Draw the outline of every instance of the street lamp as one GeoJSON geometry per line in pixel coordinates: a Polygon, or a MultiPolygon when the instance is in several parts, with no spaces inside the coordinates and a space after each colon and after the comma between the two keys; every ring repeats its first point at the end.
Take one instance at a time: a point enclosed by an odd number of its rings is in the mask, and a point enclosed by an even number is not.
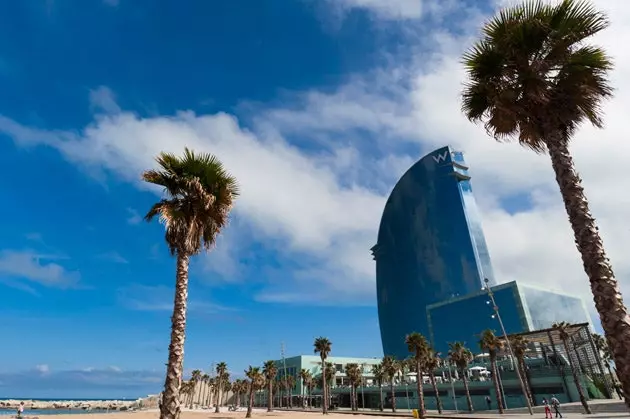
{"type": "MultiPolygon", "coordinates": [[[[485,284],[485,288],[491,301],[492,307],[500,325],[511,359],[512,366],[514,367],[514,354],[510,343],[503,323],[499,312],[499,308],[496,303],[493,292],[489,285],[489,281],[486,277],[484,280],[485,284]]],[[[515,369],[521,388],[524,397],[526,402],[529,414],[533,416],[533,410],[528,396],[526,391],[524,382],[519,369],[518,364],[515,369]]]]}

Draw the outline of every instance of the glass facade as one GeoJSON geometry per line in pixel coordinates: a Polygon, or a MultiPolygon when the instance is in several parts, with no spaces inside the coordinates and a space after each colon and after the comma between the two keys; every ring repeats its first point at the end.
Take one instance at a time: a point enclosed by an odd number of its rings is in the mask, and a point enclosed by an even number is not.
{"type": "MultiPolygon", "coordinates": [[[[492,318],[493,310],[491,305],[487,303],[489,298],[486,292],[478,291],[475,294],[428,306],[427,313],[430,324],[430,339],[435,350],[445,355],[448,351],[448,342],[462,341],[473,353],[481,352],[478,344],[481,332],[486,329],[494,330],[497,335],[502,335],[501,328],[497,318],[492,318]]],[[[494,296],[507,334],[529,332],[526,314],[524,310],[516,283],[513,282],[493,287],[494,296]]]]}
{"type": "Polygon", "coordinates": [[[581,298],[552,291],[537,288],[519,283],[518,287],[523,300],[523,304],[530,324],[531,330],[537,330],[550,328],[553,323],[565,321],[572,324],[583,323],[587,323],[591,324],[591,320],[583,300],[581,298]]]}
{"type": "Polygon", "coordinates": [[[425,308],[431,304],[477,292],[481,289],[484,276],[494,285],[494,277],[477,207],[473,196],[467,167],[461,153],[453,152],[450,147],[444,147],[425,156],[411,167],[396,184],[386,204],[379,229],[377,244],[371,249],[376,262],[377,298],[383,353],[404,359],[408,354],[404,339],[409,332],[417,331],[429,337],[429,326],[425,308]]]}

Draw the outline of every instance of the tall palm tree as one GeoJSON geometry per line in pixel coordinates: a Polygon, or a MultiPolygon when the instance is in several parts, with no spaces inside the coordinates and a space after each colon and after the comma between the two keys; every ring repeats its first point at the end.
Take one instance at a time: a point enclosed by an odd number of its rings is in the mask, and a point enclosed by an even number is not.
{"type": "Polygon", "coordinates": [[[295,377],[292,375],[286,375],[284,379],[284,384],[287,396],[287,408],[292,408],[292,391],[295,385],[295,377]]]}
{"type": "Polygon", "coordinates": [[[300,373],[301,387],[301,392],[302,404],[303,408],[306,408],[307,404],[308,403],[305,403],[307,384],[311,377],[311,374],[309,370],[305,369],[301,369],[300,373]]]}
{"type": "Polygon", "coordinates": [[[240,407],[241,403],[241,396],[246,390],[246,389],[243,385],[243,380],[241,379],[236,379],[232,384],[232,393],[233,391],[235,397],[235,401],[234,402],[235,406],[240,407]]]}
{"type": "Polygon", "coordinates": [[[383,382],[385,378],[385,374],[381,363],[378,363],[371,366],[371,372],[379,387],[379,407],[380,411],[384,411],[383,398],[383,382]]]}
{"type": "Polygon", "coordinates": [[[221,404],[222,397],[222,393],[226,376],[227,370],[227,364],[224,362],[219,362],[216,366],[215,391],[215,413],[219,413],[221,404]]]}
{"type": "Polygon", "coordinates": [[[534,404],[533,396],[530,385],[529,378],[528,380],[529,375],[526,368],[525,361],[525,355],[527,351],[529,341],[519,334],[510,338],[510,345],[511,347],[517,362],[517,366],[519,369],[522,382],[522,388],[525,389],[526,395],[529,399],[531,404],[534,404]]]}
{"type": "Polygon", "coordinates": [[[448,355],[451,361],[456,367],[462,379],[466,395],[469,413],[474,411],[468,384],[467,372],[469,363],[473,360],[473,353],[461,342],[455,342],[453,343],[449,343],[449,350],[448,355]]]}
{"type": "Polygon", "coordinates": [[[488,353],[490,359],[492,379],[497,397],[497,403],[499,414],[504,414],[504,406],[503,395],[500,390],[499,381],[499,374],[497,366],[497,355],[503,348],[503,341],[494,334],[494,331],[487,329],[481,333],[479,344],[481,350],[488,353]]]}
{"type": "Polygon", "coordinates": [[[315,378],[311,375],[308,380],[307,382],[308,396],[308,405],[309,409],[312,408],[312,392],[316,384],[315,378]]]}
{"type": "Polygon", "coordinates": [[[397,375],[400,370],[400,362],[391,356],[385,356],[381,363],[384,374],[387,378],[389,382],[390,386],[390,390],[392,399],[392,412],[396,413],[396,406],[395,383],[395,379],[397,375]]]}
{"type": "Polygon", "coordinates": [[[264,377],[261,372],[259,367],[255,367],[249,366],[248,370],[244,371],[246,375],[249,380],[249,400],[247,412],[245,418],[251,418],[254,401],[254,396],[256,391],[264,385],[264,377]]]}
{"type": "Polygon", "coordinates": [[[425,409],[424,401],[423,382],[422,378],[423,374],[423,363],[428,355],[430,348],[427,339],[419,333],[414,332],[406,335],[405,342],[409,351],[412,355],[415,363],[417,392],[418,394],[418,412],[420,418],[424,419],[426,414],[425,409]]]}
{"type": "Polygon", "coordinates": [[[612,360],[612,355],[604,337],[596,333],[592,333],[593,342],[603,361],[608,371],[609,377],[605,379],[609,383],[614,384],[615,381],[612,369],[610,363],[612,360]]]}
{"type": "Polygon", "coordinates": [[[169,153],[160,153],[156,159],[159,169],[145,171],[142,176],[144,181],[163,187],[166,197],[153,205],[145,216],[146,221],[150,221],[157,216],[166,228],[165,239],[171,254],[177,257],[175,296],[171,324],[171,333],[167,368],[160,414],[160,419],[178,419],[180,412],[179,387],[182,379],[188,291],[188,270],[190,257],[213,247],[219,234],[226,225],[235,199],[238,195],[238,186],[235,178],[228,174],[219,160],[211,154],[196,153],[186,148],[182,158],[169,153]]]}
{"type": "MultiPolygon", "coordinates": [[[[483,28],[483,37],[463,56],[469,80],[464,90],[462,109],[470,121],[484,121],[486,130],[500,142],[515,137],[520,144],[539,153],[548,153],[589,282],[606,337],[613,352],[625,393],[630,395],[630,318],[596,224],[569,149],[570,140],[581,124],[587,121],[600,129],[603,125],[601,107],[602,102],[612,96],[613,90],[609,83],[608,73],[613,67],[611,59],[603,49],[585,43],[589,38],[608,27],[608,17],[584,0],[566,0],[550,5],[540,1],[530,0],[520,5],[505,9],[483,28]]],[[[625,403],[630,407],[630,396],[625,403]]]]}
{"type": "MultiPolygon", "coordinates": [[[[566,322],[557,322],[552,325],[552,328],[558,332],[559,337],[563,344],[564,351],[567,357],[574,381],[581,403],[586,413],[587,414],[591,414],[591,410],[586,400],[583,389],[581,385],[580,380],[578,376],[577,371],[573,364],[568,341],[570,336],[569,332],[571,325],[566,322]]],[[[577,353],[576,356],[580,356],[577,353]]]]}
{"type": "Polygon", "coordinates": [[[214,390],[215,383],[215,379],[213,377],[209,377],[208,380],[207,392],[206,397],[206,406],[211,406],[212,404],[212,397],[214,390]]]}
{"type": "Polygon", "coordinates": [[[323,394],[322,411],[323,415],[328,413],[328,402],[327,373],[327,369],[326,360],[331,351],[332,343],[327,338],[323,337],[317,337],[314,342],[314,353],[319,354],[320,356],[322,368],[322,388],[323,394]]]}
{"type": "Polygon", "coordinates": [[[270,412],[273,410],[273,384],[277,374],[278,370],[273,360],[269,360],[264,363],[262,372],[266,380],[266,383],[268,387],[268,392],[267,399],[268,406],[267,411],[270,412]]]}
{"type": "Polygon", "coordinates": [[[441,360],[438,353],[437,354],[431,347],[423,361],[425,371],[428,373],[431,382],[432,388],[435,394],[436,404],[439,414],[443,414],[443,407],[437,386],[435,374],[436,369],[441,365],[441,360]]]}
{"type": "Polygon", "coordinates": [[[223,387],[223,397],[222,404],[224,407],[227,403],[229,399],[229,394],[231,390],[232,392],[232,383],[230,382],[229,373],[225,376],[223,387]]]}

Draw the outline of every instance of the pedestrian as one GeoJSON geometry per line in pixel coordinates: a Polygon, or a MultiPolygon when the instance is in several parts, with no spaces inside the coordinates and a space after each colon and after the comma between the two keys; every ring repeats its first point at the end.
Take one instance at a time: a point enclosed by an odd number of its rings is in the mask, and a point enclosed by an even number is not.
{"type": "Polygon", "coordinates": [[[485,399],[486,402],[488,407],[488,410],[492,410],[491,409],[492,402],[490,397],[488,396],[486,396],[485,399]]]}
{"type": "Polygon", "coordinates": [[[563,417],[559,409],[560,405],[560,403],[558,399],[553,394],[550,400],[555,412],[555,418],[561,418],[563,417]]]}
{"type": "Polygon", "coordinates": [[[546,398],[543,398],[542,401],[543,407],[544,405],[545,414],[545,418],[552,419],[552,414],[551,409],[549,405],[549,403],[546,398]]]}
{"type": "Polygon", "coordinates": [[[17,416],[18,418],[22,418],[22,415],[24,411],[24,401],[23,403],[22,401],[18,407],[17,412],[17,416]]]}

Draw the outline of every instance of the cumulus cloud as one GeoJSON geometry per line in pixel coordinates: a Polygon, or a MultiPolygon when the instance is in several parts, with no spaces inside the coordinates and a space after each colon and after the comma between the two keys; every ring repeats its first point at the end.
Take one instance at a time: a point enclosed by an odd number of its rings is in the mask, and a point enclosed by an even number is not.
{"type": "Polygon", "coordinates": [[[52,262],[60,257],[56,255],[44,254],[31,250],[0,250],[0,280],[10,285],[14,285],[20,287],[26,286],[25,290],[33,290],[28,284],[36,284],[47,287],[66,288],[76,286],[80,278],[79,272],[67,269],[56,261],[52,262]]]}
{"type": "MultiPolygon", "coordinates": [[[[202,115],[184,111],[170,116],[144,118],[127,111],[100,116],[79,132],[37,130],[6,118],[0,118],[0,129],[22,146],[48,145],[57,149],[69,161],[91,172],[98,169],[145,189],[139,181],[139,172],[153,165],[153,156],[162,150],[180,152],[184,146],[217,154],[242,183],[242,195],[236,206],[233,222],[217,255],[234,262],[244,243],[257,243],[288,261],[280,272],[270,267],[260,273],[269,285],[256,297],[262,301],[290,302],[301,301],[374,303],[374,263],[369,256],[388,191],[410,163],[435,148],[450,144],[466,153],[498,281],[517,280],[589,295],[588,286],[547,157],[532,153],[515,145],[497,144],[478,126],[471,125],[460,113],[459,94],[464,76],[459,60],[464,48],[472,42],[484,17],[477,9],[461,7],[461,20],[420,33],[409,32],[406,46],[401,47],[405,60],[389,60],[386,67],[356,76],[333,92],[309,91],[294,94],[283,106],[253,108],[253,123],[246,126],[237,116],[225,113],[202,115]]],[[[599,0],[594,3],[609,12],[614,26],[594,41],[606,47],[616,59],[617,67],[612,76],[617,90],[615,99],[606,105],[606,130],[584,127],[575,138],[572,149],[619,280],[627,290],[630,264],[623,253],[630,231],[621,227],[630,209],[630,198],[620,190],[619,181],[625,177],[625,160],[630,158],[630,146],[625,140],[625,111],[630,105],[630,54],[618,40],[630,38],[630,6],[611,0],[599,0]]],[[[342,4],[378,11],[386,2],[412,16],[423,13],[418,3],[347,0],[342,4]]],[[[234,277],[240,267],[237,263],[223,275],[234,277]]]]}

